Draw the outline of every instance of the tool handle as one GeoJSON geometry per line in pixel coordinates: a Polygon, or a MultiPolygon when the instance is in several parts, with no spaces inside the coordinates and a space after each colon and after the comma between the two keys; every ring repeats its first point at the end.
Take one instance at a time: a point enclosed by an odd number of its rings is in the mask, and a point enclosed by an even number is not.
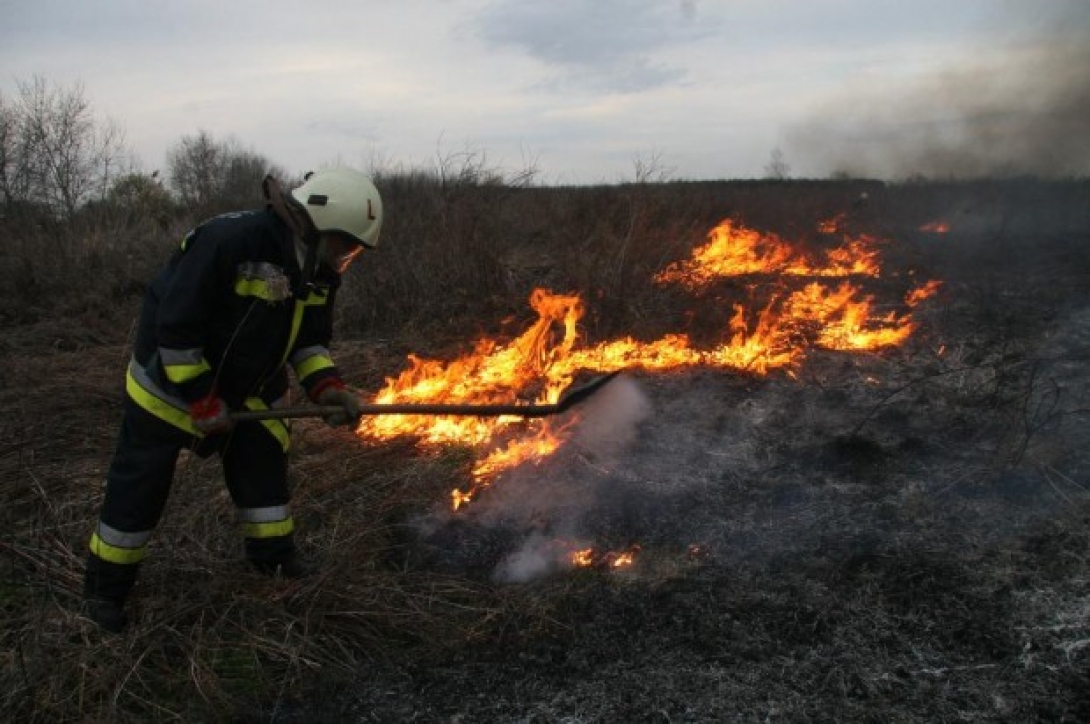
{"type": "Polygon", "coordinates": [[[236,422],[269,420],[274,419],[286,419],[320,417],[324,417],[343,412],[343,408],[339,406],[308,406],[304,407],[273,408],[261,410],[245,410],[232,412],[230,416],[232,420],[236,422]]]}
{"type": "MultiPolygon", "coordinates": [[[[457,404],[403,403],[405,404],[377,404],[361,405],[361,416],[384,415],[434,415],[479,416],[491,417],[509,415],[532,417],[554,414],[557,410],[557,405],[521,405],[507,404],[485,405],[457,404]]],[[[236,422],[284,419],[324,417],[345,412],[341,406],[303,406],[305,407],[273,408],[265,410],[246,410],[232,413],[231,418],[236,422]]]]}
{"type": "MultiPolygon", "coordinates": [[[[362,404],[360,410],[361,416],[386,415],[437,415],[494,417],[510,415],[524,417],[542,417],[562,413],[586,399],[619,374],[618,370],[600,376],[581,386],[568,391],[554,404],[476,404],[418,403],[362,404]]],[[[232,413],[231,418],[235,422],[301,418],[326,417],[345,412],[341,406],[312,406],[239,411],[232,413]]]]}

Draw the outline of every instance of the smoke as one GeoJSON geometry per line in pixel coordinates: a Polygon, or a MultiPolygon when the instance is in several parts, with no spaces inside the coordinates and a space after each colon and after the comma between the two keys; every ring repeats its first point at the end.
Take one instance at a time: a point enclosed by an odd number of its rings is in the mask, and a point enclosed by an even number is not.
{"type": "Polygon", "coordinates": [[[549,574],[561,566],[560,554],[555,541],[540,533],[534,531],[525,540],[520,548],[500,561],[493,576],[494,580],[505,583],[524,583],[549,574]]]}
{"type": "Polygon", "coordinates": [[[478,525],[517,531],[516,542],[495,568],[494,579],[504,582],[525,582],[569,565],[569,552],[589,545],[588,520],[593,520],[604,498],[613,506],[618,497],[638,492],[622,490],[624,476],[616,473],[624,467],[625,454],[637,439],[641,425],[652,410],[647,397],[634,380],[621,376],[610,382],[578,408],[578,418],[566,432],[564,445],[558,453],[540,466],[528,466],[509,472],[469,507],[467,515],[478,525]]]}
{"type": "Polygon", "coordinates": [[[1090,175],[1090,42],[1090,5],[1059,2],[1048,7],[1058,13],[1037,31],[981,48],[972,61],[903,83],[888,83],[877,91],[863,79],[848,87],[803,122],[787,131],[787,147],[802,166],[855,176],[906,178],[914,176],[960,178],[1023,175],[1065,177],[1090,175]]]}

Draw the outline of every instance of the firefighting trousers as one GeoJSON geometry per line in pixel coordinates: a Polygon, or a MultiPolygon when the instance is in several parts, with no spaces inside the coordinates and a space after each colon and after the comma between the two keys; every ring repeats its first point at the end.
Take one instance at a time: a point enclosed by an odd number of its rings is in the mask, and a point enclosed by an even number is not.
{"type": "Polygon", "coordinates": [[[162,515],[182,448],[191,448],[202,454],[217,453],[221,460],[225,482],[238,513],[247,558],[258,563],[280,563],[294,554],[293,523],[288,506],[287,459],[282,444],[259,423],[240,423],[229,433],[198,440],[126,400],[126,407],[115,452],[107,475],[105,495],[96,527],[91,537],[85,580],[85,597],[124,601],[135,583],[139,565],[146,554],[149,540],[162,515]]]}

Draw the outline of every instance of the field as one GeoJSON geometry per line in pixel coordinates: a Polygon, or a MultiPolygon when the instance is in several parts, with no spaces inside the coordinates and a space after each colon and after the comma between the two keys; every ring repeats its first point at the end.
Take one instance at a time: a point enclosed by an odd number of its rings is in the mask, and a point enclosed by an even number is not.
{"type": "Polygon", "coordinates": [[[536,322],[527,302],[535,287],[580,296],[584,305],[576,350],[627,338],[646,344],[683,332],[693,348],[711,348],[724,334],[736,303],[747,310],[748,331],[802,283],[774,270],[716,279],[696,289],[655,284],[655,274],[684,261],[726,217],[810,253],[865,234],[881,257],[881,273],[859,281],[879,317],[913,320],[912,334],[897,344],[848,351],[818,344],[814,325],[791,328],[800,355],[768,370],[702,362],[657,369],[634,363],[576,411],[555,454],[502,471],[455,512],[450,491],[466,489],[484,452],[470,443],[423,444],[411,435],[369,440],[309,419],[294,425],[292,475],[301,543],[321,572],[302,582],[267,581],[247,571],[216,461],[185,455],[133,602],[134,623],[120,637],[103,634],[78,614],[83,560],[119,418],[122,375],[141,289],[183,229],[136,220],[59,231],[2,222],[0,485],[7,502],[0,548],[0,708],[18,721],[516,721],[537,722],[694,721],[1085,721],[1090,719],[1090,322],[1090,183],[1024,179],[964,182],[732,182],[581,188],[436,188],[408,180],[383,188],[391,221],[379,251],[366,254],[347,280],[334,352],[348,379],[369,395],[406,369],[408,355],[447,361],[465,357],[482,337],[509,342],[536,322]],[[933,279],[935,293],[907,310],[905,293],[933,279]],[[556,550],[591,549],[578,566],[556,550]]]}

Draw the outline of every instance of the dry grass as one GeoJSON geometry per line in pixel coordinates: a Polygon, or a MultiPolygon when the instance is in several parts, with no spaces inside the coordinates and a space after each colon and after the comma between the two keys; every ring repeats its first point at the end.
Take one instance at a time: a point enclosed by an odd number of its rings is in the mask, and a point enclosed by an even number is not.
{"type": "Polygon", "coordinates": [[[399,518],[436,496],[453,471],[439,459],[418,459],[409,449],[355,450],[331,430],[301,430],[296,497],[303,530],[302,545],[321,565],[321,574],[300,582],[270,581],[244,567],[229,503],[214,462],[183,455],[168,508],[134,598],[134,622],[122,636],[104,635],[78,614],[84,552],[111,443],[109,429],[118,409],[98,401],[96,413],[59,406],[49,417],[74,421],[70,426],[51,425],[4,455],[3,494],[10,503],[4,541],[4,704],[26,721],[53,721],[89,717],[95,720],[202,720],[212,712],[249,712],[298,693],[308,684],[351,675],[363,662],[405,657],[417,649],[459,645],[481,631],[507,606],[502,597],[461,578],[400,571],[396,565],[399,518]]]}
{"type": "MultiPolygon", "coordinates": [[[[1072,311],[1076,294],[1043,283],[1020,295],[1011,277],[1071,280],[1086,268],[1086,184],[915,185],[888,189],[857,183],[677,184],[587,189],[539,189],[409,180],[389,190],[387,244],[350,278],[340,316],[340,362],[359,387],[375,390],[412,350],[431,356],[525,319],[528,292],[541,285],[593,299],[585,331],[590,338],[657,333],[678,303],[644,284],[652,272],[683,255],[726,215],[784,234],[803,235],[869,190],[871,202],[856,215],[877,232],[896,230],[895,268],[939,268],[950,289],[949,302],[931,313],[914,352],[808,367],[797,381],[664,381],[662,423],[693,424],[693,451],[724,466],[691,471],[708,479],[685,497],[653,496],[602,513],[611,536],[646,535],[646,570],[631,579],[588,570],[524,586],[496,584],[467,564],[491,542],[472,527],[426,542],[420,526],[464,480],[471,459],[465,450],[419,452],[408,440],[369,448],[318,423],[297,424],[291,473],[302,546],[321,571],[303,582],[270,581],[248,571],[216,462],[185,456],[133,602],[134,622],[122,636],[106,636],[78,614],[84,553],[119,420],[121,377],[140,291],[181,229],[142,226],[61,232],[61,265],[39,251],[59,231],[4,228],[0,402],[0,493],[5,501],[0,549],[0,709],[17,721],[304,720],[315,712],[437,721],[461,714],[499,720],[827,719],[833,706],[845,719],[950,719],[985,712],[995,720],[1073,720],[1086,709],[1087,646],[1085,488],[1054,441],[1054,431],[1080,413],[1053,403],[1054,377],[1033,364],[1053,322],[1072,311]],[[997,484],[1032,468],[1066,496],[1066,513],[996,549],[985,532],[963,530],[948,491],[997,484]],[[978,227],[946,243],[911,233],[922,223],[951,214],[978,227]],[[701,558],[688,558],[675,540],[698,524],[720,533],[722,547],[701,558]],[[700,398],[724,403],[707,430],[694,425],[683,388],[701,386],[700,398]],[[1035,258],[1032,241],[1071,238],[1066,260],[1035,258]],[[880,372],[888,384],[872,391],[857,380],[880,372]],[[766,420],[746,439],[739,427],[749,419],[766,420]],[[770,528],[765,517],[787,506],[791,513],[770,528]],[[465,544],[464,551],[435,551],[443,541],[465,544]],[[816,537],[805,551],[794,533],[816,537]]],[[[649,439],[642,461],[653,465],[659,440],[649,439]]]]}

